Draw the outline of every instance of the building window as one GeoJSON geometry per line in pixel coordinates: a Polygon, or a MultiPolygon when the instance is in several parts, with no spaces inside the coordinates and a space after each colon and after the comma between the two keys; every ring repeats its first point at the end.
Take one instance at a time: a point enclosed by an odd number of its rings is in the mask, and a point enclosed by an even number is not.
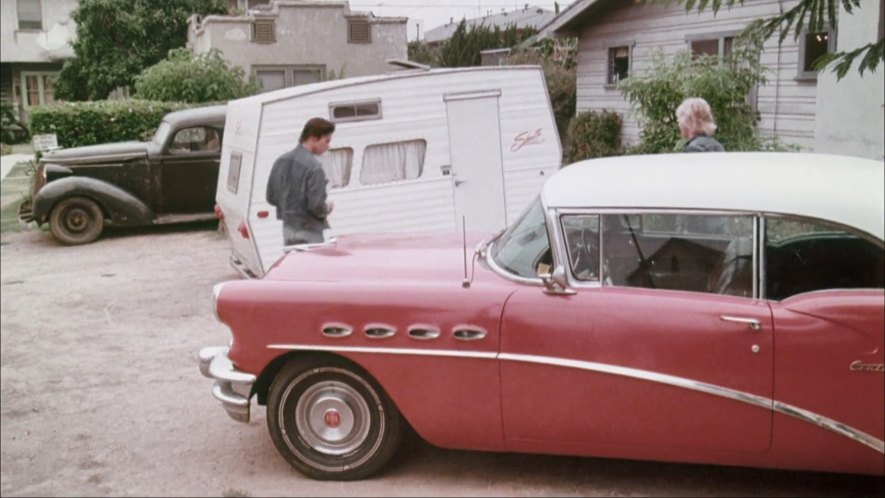
{"type": "Polygon", "coordinates": [[[54,82],[57,77],[57,73],[42,73],[22,72],[21,77],[21,87],[23,90],[22,101],[25,108],[51,104],[55,102],[54,95],[54,82]]]}
{"type": "Polygon", "coordinates": [[[252,24],[252,41],[256,43],[273,43],[276,41],[275,36],[275,21],[272,19],[255,19],[252,24]]]}
{"type": "Polygon", "coordinates": [[[323,80],[324,66],[254,66],[251,71],[261,86],[262,92],[266,92],[299,85],[318,82],[323,80]]]}
{"type": "Polygon", "coordinates": [[[18,25],[18,29],[23,30],[42,30],[42,12],[40,0],[17,0],[18,25]]]}
{"type": "Polygon", "coordinates": [[[689,46],[693,59],[705,55],[718,57],[722,58],[731,55],[733,51],[735,37],[733,33],[728,34],[708,35],[703,35],[700,37],[693,37],[688,39],[689,46]]]}
{"type": "Polygon", "coordinates": [[[608,47],[608,66],[606,82],[607,85],[615,85],[620,81],[628,77],[629,73],[630,59],[630,46],[608,47]]]}
{"type": "Polygon", "coordinates": [[[815,68],[815,63],[823,56],[835,50],[835,34],[828,30],[819,32],[806,32],[800,37],[798,79],[809,79],[816,80],[818,71],[815,68]]]}
{"type": "Polygon", "coordinates": [[[364,152],[360,181],[361,185],[368,185],[414,179],[419,178],[423,171],[426,148],[426,140],[411,140],[406,141],[368,146],[364,152]]]}
{"type": "Polygon", "coordinates": [[[362,19],[354,19],[348,21],[348,43],[371,43],[371,30],[368,20],[362,19]]]}
{"type": "Polygon", "coordinates": [[[352,169],[353,153],[353,149],[348,147],[346,148],[330,149],[322,155],[318,157],[328,181],[328,185],[330,189],[346,187],[349,183],[352,169]]]}
{"type": "Polygon", "coordinates": [[[375,119],[381,119],[381,100],[373,100],[371,101],[330,104],[330,113],[332,122],[338,122],[357,121],[375,119]]]}

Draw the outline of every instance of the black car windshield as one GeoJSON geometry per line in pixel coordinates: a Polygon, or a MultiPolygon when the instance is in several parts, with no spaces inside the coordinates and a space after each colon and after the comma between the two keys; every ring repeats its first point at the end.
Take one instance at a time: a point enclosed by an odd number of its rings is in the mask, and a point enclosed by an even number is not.
{"type": "Polygon", "coordinates": [[[518,276],[526,278],[538,278],[539,264],[550,264],[543,258],[549,258],[550,248],[544,211],[539,197],[528,208],[516,222],[508,228],[494,245],[491,255],[495,263],[505,270],[518,276]]]}
{"type": "Polygon", "coordinates": [[[164,144],[169,133],[171,125],[163,120],[155,132],[152,141],[157,145],[162,147],[164,144]]]}

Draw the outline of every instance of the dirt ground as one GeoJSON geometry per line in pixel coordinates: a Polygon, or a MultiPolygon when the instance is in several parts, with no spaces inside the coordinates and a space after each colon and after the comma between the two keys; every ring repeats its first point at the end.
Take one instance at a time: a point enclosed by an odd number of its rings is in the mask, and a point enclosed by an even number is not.
{"type": "Polygon", "coordinates": [[[210,301],[212,284],[238,277],[228,265],[227,243],[209,224],[109,232],[93,245],[63,248],[46,232],[32,230],[0,236],[2,351],[0,356],[2,455],[0,493],[4,496],[637,496],[883,496],[885,480],[872,477],[582,458],[484,453],[442,450],[413,439],[403,446],[384,474],[368,481],[345,483],[311,481],[296,472],[278,455],[266,430],[264,407],[253,408],[254,420],[247,425],[231,421],[210,394],[211,381],[200,376],[195,355],[201,347],[227,344],[228,332],[211,316],[210,301]]]}

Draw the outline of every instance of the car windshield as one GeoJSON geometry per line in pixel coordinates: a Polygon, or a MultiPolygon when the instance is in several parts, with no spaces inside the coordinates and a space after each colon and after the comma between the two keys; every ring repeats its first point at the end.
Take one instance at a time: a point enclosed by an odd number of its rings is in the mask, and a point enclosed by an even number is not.
{"type": "Polygon", "coordinates": [[[157,146],[162,146],[165,142],[170,130],[170,124],[163,120],[155,132],[152,140],[157,146]]]}
{"type": "Polygon", "coordinates": [[[529,207],[517,221],[507,229],[495,244],[491,255],[497,265],[509,272],[525,278],[537,278],[540,273],[547,273],[550,269],[550,247],[543,207],[539,197],[529,207]]]}

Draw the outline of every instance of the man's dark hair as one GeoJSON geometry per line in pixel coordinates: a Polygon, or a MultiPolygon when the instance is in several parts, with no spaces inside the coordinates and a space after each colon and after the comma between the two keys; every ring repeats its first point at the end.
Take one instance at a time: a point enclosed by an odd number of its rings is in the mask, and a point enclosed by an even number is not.
{"type": "Polygon", "coordinates": [[[332,134],[335,130],[335,124],[322,118],[314,117],[307,121],[300,136],[300,143],[304,143],[309,137],[320,138],[332,134]]]}

